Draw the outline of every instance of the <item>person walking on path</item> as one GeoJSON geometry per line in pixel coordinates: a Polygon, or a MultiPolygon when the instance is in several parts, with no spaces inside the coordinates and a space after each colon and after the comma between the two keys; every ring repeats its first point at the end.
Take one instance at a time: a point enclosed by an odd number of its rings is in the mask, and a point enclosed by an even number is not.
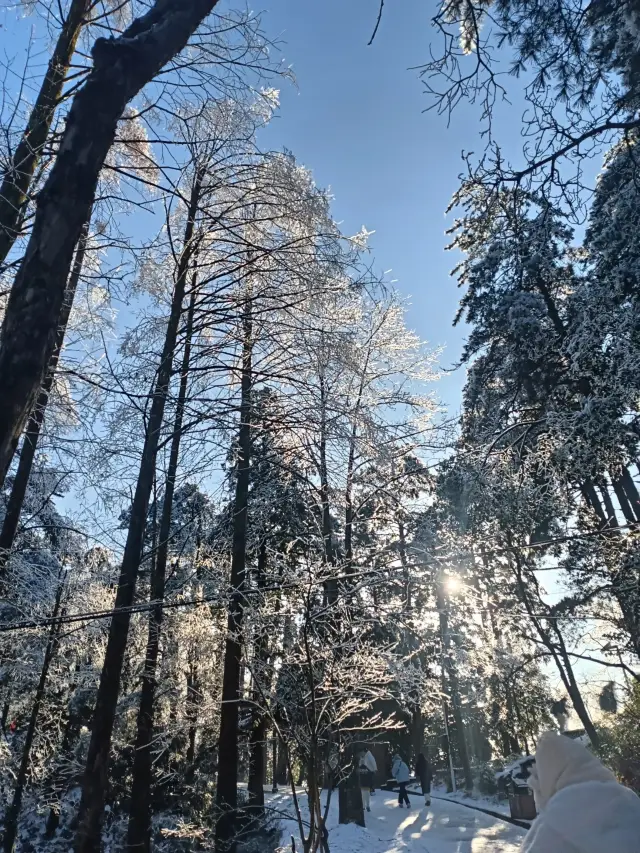
{"type": "Polygon", "coordinates": [[[377,769],[377,765],[373,756],[368,750],[367,752],[361,751],[359,761],[359,774],[360,784],[363,806],[367,812],[371,812],[370,805],[370,796],[374,781],[374,773],[377,769]]]}
{"type": "Polygon", "coordinates": [[[431,806],[431,797],[432,771],[429,763],[423,752],[420,752],[417,758],[415,768],[415,774],[421,785],[422,793],[425,798],[425,806],[431,806]]]}
{"type": "Polygon", "coordinates": [[[371,770],[372,776],[372,782],[370,790],[370,794],[373,795],[374,793],[375,775],[377,772],[377,763],[375,758],[371,751],[367,750],[364,757],[364,761],[369,770],[371,770]]]}
{"type": "Polygon", "coordinates": [[[396,754],[393,760],[392,771],[392,775],[399,785],[399,791],[398,804],[400,808],[405,804],[410,809],[410,803],[406,787],[410,777],[409,769],[406,763],[402,760],[400,756],[396,754]]]}
{"type": "Polygon", "coordinates": [[[523,842],[520,853],[618,853],[640,853],[640,799],[634,792],[618,783],[614,775],[580,743],[562,735],[547,733],[539,739],[533,768],[528,783],[532,789],[539,814],[523,842]]]}

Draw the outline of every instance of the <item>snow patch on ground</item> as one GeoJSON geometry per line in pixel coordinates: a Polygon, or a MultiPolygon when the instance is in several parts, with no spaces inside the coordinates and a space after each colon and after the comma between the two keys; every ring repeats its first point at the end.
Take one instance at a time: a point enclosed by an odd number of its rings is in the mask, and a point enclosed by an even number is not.
{"type": "MultiPolygon", "coordinates": [[[[378,790],[372,799],[372,811],[365,814],[366,827],[338,824],[337,796],[333,794],[328,823],[330,853],[517,853],[527,831],[502,820],[462,806],[453,801],[434,800],[428,809],[419,798],[412,797],[411,809],[398,808],[396,794],[378,790]]],[[[295,839],[296,853],[301,853],[302,847],[290,792],[266,796],[268,804],[280,817],[282,851],[291,851],[291,835],[295,839]]],[[[308,817],[306,797],[301,791],[300,802],[304,820],[308,817]]],[[[323,791],[322,800],[324,805],[327,794],[323,791]]]]}
{"type": "Polygon", "coordinates": [[[434,788],[433,792],[436,796],[456,802],[465,803],[480,808],[485,808],[492,811],[497,812],[506,816],[510,816],[510,809],[508,801],[498,799],[498,796],[483,796],[475,793],[470,795],[461,790],[454,793],[447,793],[446,788],[442,787],[440,788],[434,788]]]}

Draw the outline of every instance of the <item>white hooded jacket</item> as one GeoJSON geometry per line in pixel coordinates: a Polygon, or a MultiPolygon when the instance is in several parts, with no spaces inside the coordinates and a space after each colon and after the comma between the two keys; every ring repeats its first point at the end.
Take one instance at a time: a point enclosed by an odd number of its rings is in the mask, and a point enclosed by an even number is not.
{"type": "Polygon", "coordinates": [[[374,773],[377,772],[377,764],[375,758],[371,752],[368,749],[363,758],[363,763],[368,770],[374,773]]]}
{"type": "Polygon", "coordinates": [[[549,733],[540,738],[536,753],[536,764],[529,782],[533,790],[539,814],[523,842],[520,853],[640,853],[640,798],[633,792],[618,783],[612,773],[606,768],[581,744],[565,736],[549,733]]]}

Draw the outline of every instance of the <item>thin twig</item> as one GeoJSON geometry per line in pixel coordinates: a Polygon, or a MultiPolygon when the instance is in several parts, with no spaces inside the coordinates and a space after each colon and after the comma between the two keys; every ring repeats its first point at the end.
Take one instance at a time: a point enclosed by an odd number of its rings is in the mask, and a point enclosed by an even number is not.
{"type": "Polygon", "coordinates": [[[380,4],[377,19],[373,33],[369,41],[367,46],[371,46],[377,34],[380,25],[384,7],[385,0],[380,0],[380,4]]]}

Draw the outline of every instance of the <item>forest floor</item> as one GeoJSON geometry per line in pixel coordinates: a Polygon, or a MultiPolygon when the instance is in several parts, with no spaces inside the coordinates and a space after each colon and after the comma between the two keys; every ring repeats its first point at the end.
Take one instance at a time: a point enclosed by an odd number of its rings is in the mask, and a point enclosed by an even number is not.
{"type": "MultiPolygon", "coordinates": [[[[425,807],[421,798],[411,796],[411,809],[399,808],[396,794],[378,790],[371,800],[371,812],[365,814],[366,827],[338,824],[337,796],[332,797],[328,826],[330,853],[517,853],[526,830],[451,801],[433,800],[430,807],[425,807]]],[[[302,850],[296,821],[283,818],[280,822],[282,831],[280,843],[283,851],[291,851],[291,835],[295,837],[297,853],[302,850]]],[[[291,793],[268,794],[268,804],[286,815],[294,816],[291,793]]],[[[307,817],[306,798],[302,793],[300,800],[303,817],[307,817]]]]}

